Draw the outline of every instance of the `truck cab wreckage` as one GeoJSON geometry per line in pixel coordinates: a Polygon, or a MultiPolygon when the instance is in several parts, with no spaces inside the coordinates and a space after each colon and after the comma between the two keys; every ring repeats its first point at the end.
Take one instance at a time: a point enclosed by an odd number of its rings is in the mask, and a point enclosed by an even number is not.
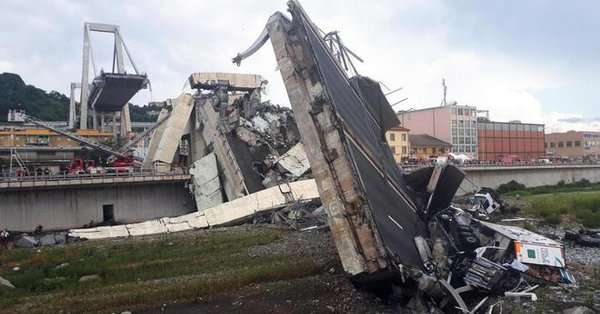
{"type": "Polygon", "coordinates": [[[385,131],[400,124],[376,81],[362,76],[348,77],[346,57],[348,53],[339,40],[337,48],[311,20],[296,0],[287,2],[291,19],[279,12],[270,17],[265,29],[251,47],[232,59],[238,65],[255,52],[270,39],[294,114],[300,135],[322,203],[328,214],[328,221],[343,267],[355,284],[392,295],[403,303],[420,312],[491,312],[504,296],[537,297],[531,292],[538,286],[527,283],[529,278],[556,283],[573,283],[573,277],[567,272],[561,244],[520,228],[497,225],[475,219],[467,212],[453,206],[451,202],[465,175],[461,170],[451,164],[425,168],[405,174],[396,164],[384,138],[385,131]]]}

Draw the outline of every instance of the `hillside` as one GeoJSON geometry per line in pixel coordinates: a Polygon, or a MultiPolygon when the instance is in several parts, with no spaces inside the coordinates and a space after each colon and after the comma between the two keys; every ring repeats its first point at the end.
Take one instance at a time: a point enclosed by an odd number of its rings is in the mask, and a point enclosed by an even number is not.
{"type": "Polygon", "coordinates": [[[0,73],[0,121],[6,121],[7,117],[8,109],[15,108],[21,108],[26,110],[26,112],[44,120],[53,121],[60,120],[65,121],[68,117],[69,98],[62,94],[55,91],[47,92],[32,85],[27,85],[18,74],[8,73],[0,73]]]}
{"type": "MultiPolygon", "coordinates": [[[[26,113],[47,121],[66,121],[68,118],[69,104],[70,100],[67,96],[56,91],[47,92],[32,85],[27,85],[18,74],[10,73],[0,73],[0,121],[6,121],[8,110],[18,108],[25,109],[26,113]]],[[[143,106],[131,105],[130,109],[132,121],[149,122],[156,121],[156,116],[147,114],[150,111],[160,111],[159,106],[143,106]]]]}

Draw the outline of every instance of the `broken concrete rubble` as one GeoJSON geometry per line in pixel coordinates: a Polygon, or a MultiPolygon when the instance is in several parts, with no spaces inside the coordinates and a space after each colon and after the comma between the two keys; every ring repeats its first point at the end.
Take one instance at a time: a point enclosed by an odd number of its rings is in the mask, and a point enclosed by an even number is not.
{"type": "Polygon", "coordinates": [[[294,178],[298,178],[305,174],[310,168],[310,164],[309,163],[305,152],[302,143],[298,143],[289,150],[278,159],[276,163],[290,173],[294,178]]]}
{"type": "Polygon", "coordinates": [[[22,236],[18,238],[15,242],[15,246],[17,247],[24,248],[32,248],[36,246],[38,246],[39,242],[38,240],[31,236],[27,235],[22,235],[22,236]]]}
{"type": "Polygon", "coordinates": [[[583,228],[578,231],[569,230],[565,232],[565,237],[564,235],[565,240],[573,241],[578,244],[583,246],[592,247],[600,247],[600,230],[593,230],[583,228]]]}
{"type": "MultiPolygon", "coordinates": [[[[191,121],[190,136],[194,161],[211,152],[215,154],[219,171],[219,177],[228,201],[282,183],[299,179],[301,175],[295,175],[277,165],[278,159],[300,141],[293,114],[290,109],[272,105],[268,102],[261,102],[262,86],[267,83],[259,75],[223,73],[193,73],[189,79],[190,85],[198,90],[194,96],[195,114],[191,121]]],[[[295,155],[301,154],[297,149],[291,152],[295,155]]]]}
{"type": "Polygon", "coordinates": [[[0,278],[0,287],[10,288],[11,289],[15,289],[15,286],[9,281],[1,277],[0,278]]]}
{"type": "Polygon", "coordinates": [[[189,171],[192,176],[192,186],[197,210],[201,212],[207,208],[213,207],[224,202],[223,191],[220,184],[216,158],[215,153],[211,153],[193,163],[189,171]]]}

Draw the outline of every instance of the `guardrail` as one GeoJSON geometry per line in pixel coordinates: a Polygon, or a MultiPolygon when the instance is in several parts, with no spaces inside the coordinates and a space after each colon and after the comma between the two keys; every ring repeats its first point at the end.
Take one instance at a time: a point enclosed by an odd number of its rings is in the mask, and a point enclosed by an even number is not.
{"type": "MultiPolygon", "coordinates": [[[[600,163],[592,162],[582,162],[560,163],[546,163],[522,162],[520,163],[475,163],[455,164],[457,167],[465,169],[484,169],[507,168],[554,168],[577,167],[600,167],[600,163]]],[[[424,163],[420,164],[398,164],[402,169],[409,170],[413,170],[421,168],[436,165],[433,163],[424,163]]]]}
{"type": "Polygon", "coordinates": [[[159,172],[155,170],[140,170],[128,171],[117,171],[110,173],[86,174],[72,174],[50,175],[15,176],[8,176],[0,177],[0,183],[25,183],[29,182],[34,183],[48,182],[49,183],[54,182],[81,181],[98,179],[135,178],[151,177],[154,178],[179,176],[183,177],[188,175],[181,170],[168,172],[159,172]]]}

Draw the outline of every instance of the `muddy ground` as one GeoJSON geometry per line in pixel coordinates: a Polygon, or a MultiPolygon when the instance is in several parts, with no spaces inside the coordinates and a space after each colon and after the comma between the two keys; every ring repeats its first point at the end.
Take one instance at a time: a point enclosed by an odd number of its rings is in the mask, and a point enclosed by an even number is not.
{"type": "MultiPolygon", "coordinates": [[[[348,277],[344,274],[329,231],[290,232],[279,241],[266,245],[249,248],[247,254],[252,257],[281,253],[311,257],[315,263],[321,267],[323,271],[316,275],[297,279],[250,285],[239,290],[217,295],[191,303],[167,303],[160,307],[145,311],[142,313],[400,313],[408,311],[398,306],[367,292],[358,290],[352,285],[348,277]]],[[[567,243],[567,252],[571,270],[578,281],[577,286],[543,286],[536,291],[539,299],[537,302],[515,299],[507,299],[498,309],[505,313],[563,313],[564,310],[579,306],[583,306],[596,311],[600,310],[600,250],[580,247],[567,243]]]]}

